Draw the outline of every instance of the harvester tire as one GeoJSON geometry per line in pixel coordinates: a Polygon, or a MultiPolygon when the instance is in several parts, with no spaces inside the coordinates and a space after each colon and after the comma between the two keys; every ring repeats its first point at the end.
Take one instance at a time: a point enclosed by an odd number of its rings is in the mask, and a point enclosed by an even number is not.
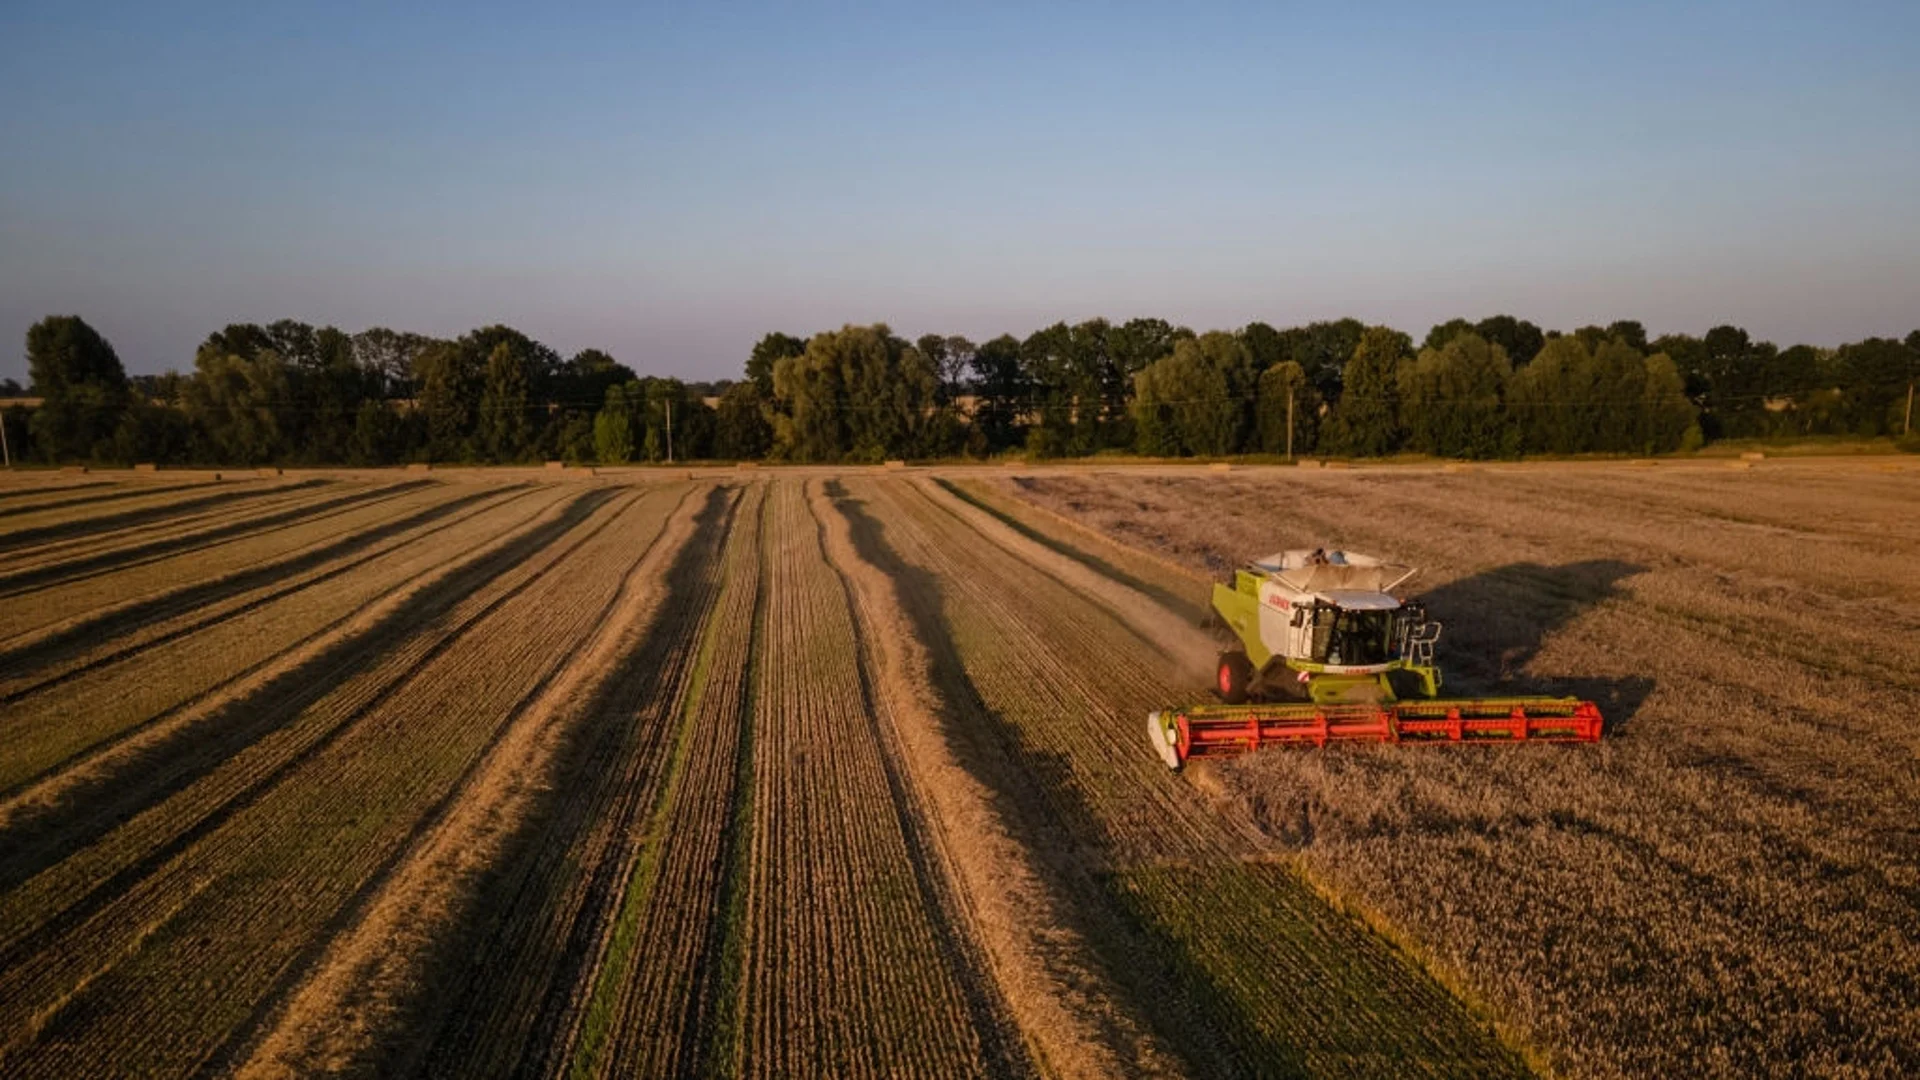
{"type": "Polygon", "coordinates": [[[1221,654],[1217,666],[1216,691],[1224,703],[1232,705],[1242,704],[1247,700],[1253,675],[1252,664],[1244,652],[1233,651],[1221,654]]]}

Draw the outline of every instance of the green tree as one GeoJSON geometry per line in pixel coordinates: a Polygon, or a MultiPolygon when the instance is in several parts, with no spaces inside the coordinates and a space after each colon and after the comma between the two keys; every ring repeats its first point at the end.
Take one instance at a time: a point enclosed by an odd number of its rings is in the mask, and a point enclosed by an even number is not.
{"type": "Polygon", "coordinates": [[[774,369],[780,360],[797,357],[805,353],[806,340],[778,332],[770,332],[754,345],[746,364],[746,376],[753,384],[763,400],[769,400],[774,396],[773,375],[774,369]]]}
{"type": "Polygon", "coordinates": [[[754,460],[764,457],[772,447],[772,431],[763,414],[763,402],[754,382],[746,381],[731,385],[721,394],[717,410],[713,455],[720,460],[754,460]]]}
{"type": "Polygon", "coordinates": [[[774,367],[774,451],[778,456],[807,461],[830,461],[849,456],[863,461],[930,453],[939,380],[935,364],[881,323],[870,326],[848,326],[813,336],[802,355],[781,359],[774,367]]]}
{"type": "Polygon", "coordinates": [[[1430,329],[1421,346],[1422,352],[1442,349],[1455,338],[1465,334],[1477,333],[1475,324],[1463,318],[1454,318],[1444,323],[1436,325],[1430,329]]]}
{"type": "Polygon", "coordinates": [[[969,386],[974,399],[971,421],[976,436],[975,453],[982,455],[1018,445],[1022,437],[1020,429],[1024,416],[1028,392],[1019,341],[1010,335],[1002,335],[979,346],[971,360],[972,377],[969,386]]]}
{"type": "Polygon", "coordinates": [[[43,400],[31,419],[33,442],[45,460],[73,460],[111,453],[110,445],[130,398],[125,370],[110,343],[78,316],[49,316],[30,327],[25,338],[32,392],[43,400]]]}
{"type": "Polygon", "coordinates": [[[1400,364],[1411,357],[1411,342],[1406,334],[1381,326],[1366,328],[1343,372],[1341,396],[1333,407],[1327,440],[1336,452],[1358,456],[1378,456],[1393,453],[1399,446],[1397,371],[1400,364]]]}
{"type": "Polygon", "coordinates": [[[1516,369],[1531,362],[1545,344],[1545,337],[1541,329],[1531,322],[1508,315],[1495,315],[1482,320],[1474,326],[1475,332],[1492,344],[1500,346],[1516,369]]]}
{"type": "Polygon", "coordinates": [[[1243,340],[1238,335],[1217,331],[1177,342],[1171,355],[1153,363],[1136,376],[1133,418],[1137,450],[1155,456],[1192,454],[1222,456],[1240,451],[1248,417],[1246,402],[1233,390],[1253,361],[1243,340]]]}
{"type": "Polygon", "coordinates": [[[1502,404],[1511,369],[1503,350],[1469,328],[1445,337],[1443,346],[1423,349],[1413,361],[1401,364],[1397,377],[1402,423],[1408,446],[1419,452],[1445,457],[1488,458],[1512,452],[1502,404]]]}
{"type": "Polygon", "coordinates": [[[196,375],[187,393],[187,413],[205,435],[215,460],[220,463],[259,464],[285,459],[292,449],[287,440],[288,416],[293,406],[289,365],[272,348],[258,348],[248,357],[222,347],[235,341],[215,334],[196,353],[196,375]]]}
{"type": "Polygon", "coordinates": [[[417,406],[425,418],[427,437],[426,452],[432,461],[462,461],[472,457],[474,448],[470,438],[479,404],[480,377],[470,362],[470,353],[453,342],[434,342],[414,356],[411,381],[416,388],[417,406]]]}
{"type": "Polygon", "coordinates": [[[384,402],[370,399],[362,402],[356,411],[354,426],[347,448],[347,461],[353,465],[367,467],[391,464],[403,460],[405,452],[405,425],[392,406],[384,402]]]}
{"type": "Polygon", "coordinates": [[[1322,399],[1301,366],[1291,359],[1270,365],[1263,371],[1259,380],[1257,418],[1259,448],[1267,454],[1286,453],[1290,445],[1296,454],[1311,452],[1317,444],[1322,399]],[[1289,423],[1291,427],[1292,438],[1289,444],[1289,423]]]}
{"type": "Polygon", "coordinates": [[[528,412],[529,379],[524,356],[516,353],[509,342],[501,341],[494,346],[487,360],[485,377],[479,409],[479,441],[486,455],[495,462],[515,462],[525,460],[530,448],[530,426],[528,412]]]}
{"type": "Polygon", "coordinates": [[[593,424],[593,437],[596,457],[602,464],[623,464],[632,460],[635,452],[635,426],[625,386],[614,386],[607,389],[603,406],[596,415],[593,424]]]}

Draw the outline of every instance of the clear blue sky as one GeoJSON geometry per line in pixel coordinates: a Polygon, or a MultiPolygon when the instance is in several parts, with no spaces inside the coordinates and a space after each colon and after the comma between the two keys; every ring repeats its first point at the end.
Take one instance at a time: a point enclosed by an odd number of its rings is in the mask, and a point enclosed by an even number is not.
{"type": "Polygon", "coordinates": [[[291,317],[355,330],[374,324],[445,334],[505,321],[563,350],[602,346],[643,373],[734,376],[757,336],[884,319],[901,332],[1022,333],[1060,318],[1159,316],[1200,329],[1354,315],[1419,333],[1441,318],[1510,312],[1552,327],[1639,317],[1656,333],[1733,321],[1775,341],[1826,344],[1920,327],[1920,3],[1884,4],[1256,4],[571,6],[327,4],[52,4],[6,0],[0,21],[0,376],[24,375],[23,331],[45,313],[81,313],[112,340],[133,372],[191,367],[193,346],[223,323],[291,317]]]}

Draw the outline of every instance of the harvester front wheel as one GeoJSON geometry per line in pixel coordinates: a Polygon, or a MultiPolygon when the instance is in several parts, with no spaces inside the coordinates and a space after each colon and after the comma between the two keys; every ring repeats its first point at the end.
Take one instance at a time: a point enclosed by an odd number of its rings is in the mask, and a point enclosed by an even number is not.
{"type": "Polygon", "coordinates": [[[1235,705],[1244,703],[1248,697],[1253,671],[1251,662],[1244,652],[1233,651],[1221,654],[1217,667],[1216,689],[1220,697],[1225,703],[1235,705]]]}

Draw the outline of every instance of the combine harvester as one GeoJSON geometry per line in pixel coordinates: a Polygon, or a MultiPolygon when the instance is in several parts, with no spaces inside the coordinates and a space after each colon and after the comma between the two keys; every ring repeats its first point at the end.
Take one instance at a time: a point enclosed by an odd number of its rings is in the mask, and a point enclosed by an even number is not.
{"type": "Polygon", "coordinates": [[[1192,759],[1249,753],[1269,746],[1338,741],[1447,744],[1540,741],[1598,741],[1603,721],[1596,704],[1578,699],[1537,696],[1447,700],[1439,697],[1442,678],[1432,656],[1441,628],[1418,603],[1397,600],[1392,591],[1413,576],[1414,569],[1351,552],[1302,549],[1281,552],[1237,570],[1232,585],[1215,584],[1212,609],[1238,636],[1243,647],[1220,655],[1216,689],[1222,702],[1150,713],[1147,725],[1154,747],[1169,767],[1176,770],[1192,759]]]}

